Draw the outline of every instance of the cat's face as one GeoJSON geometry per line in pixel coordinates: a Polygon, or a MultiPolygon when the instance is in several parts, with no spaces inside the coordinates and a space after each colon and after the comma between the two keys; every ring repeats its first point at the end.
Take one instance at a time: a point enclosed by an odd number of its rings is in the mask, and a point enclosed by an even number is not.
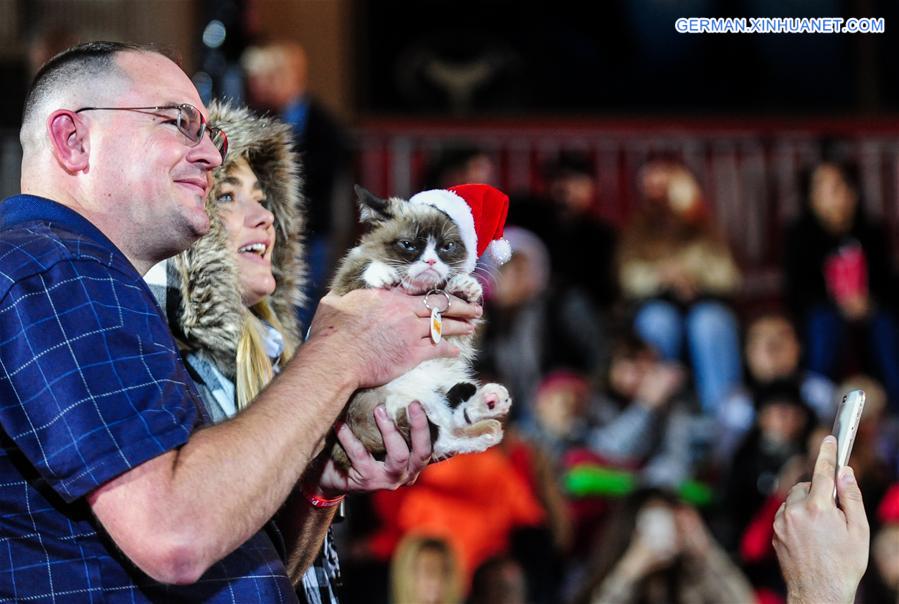
{"type": "Polygon", "coordinates": [[[361,247],[364,253],[394,269],[400,277],[401,286],[410,292],[421,293],[442,285],[451,277],[463,271],[467,253],[458,227],[446,214],[429,206],[412,204],[400,199],[380,200],[376,211],[363,209],[362,220],[372,223],[372,230],[362,238],[361,247]]]}

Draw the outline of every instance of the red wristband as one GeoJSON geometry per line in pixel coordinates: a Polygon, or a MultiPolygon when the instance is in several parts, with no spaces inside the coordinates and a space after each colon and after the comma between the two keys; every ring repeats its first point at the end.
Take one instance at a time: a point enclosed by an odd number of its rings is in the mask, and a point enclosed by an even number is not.
{"type": "Polygon", "coordinates": [[[346,495],[340,495],[334,498],[325,498],[312,493],[304,488],[302,492],[309,504],[316,508],[330,508],[339,505],[344,499],[346,495]]]}

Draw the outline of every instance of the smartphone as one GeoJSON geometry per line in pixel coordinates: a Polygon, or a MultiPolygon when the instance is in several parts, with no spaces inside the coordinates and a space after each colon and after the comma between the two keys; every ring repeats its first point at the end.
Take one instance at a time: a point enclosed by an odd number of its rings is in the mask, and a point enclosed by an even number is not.
{"type": "MultiPolygon", "coordinates": [[[[837,438],[837,459],[836,470],[838,474],[840,468],[848,464],[851,452],[864,407],[865,399],[864,390],[852,390],[844,396],[837,412],[832,433],[837,438]]],[[[836,497],[836,488],[834,488],[834,497],[836,497]]]]}

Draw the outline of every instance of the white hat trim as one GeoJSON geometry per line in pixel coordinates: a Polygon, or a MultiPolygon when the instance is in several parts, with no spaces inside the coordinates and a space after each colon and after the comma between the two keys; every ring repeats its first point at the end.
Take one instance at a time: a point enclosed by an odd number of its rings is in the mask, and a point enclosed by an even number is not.
{"type": "Polygon", "coordinates": [[[474,219],[469,205],[463,198],[451,191],[437,189],[418,193],[409,199],[410,203],[430,206],[443,212],[449,216],[458,227],[467,252],[465,266],[465,271],[471,273],[475,269],[477,258],[477,236],[474,224],[474,219]]]}

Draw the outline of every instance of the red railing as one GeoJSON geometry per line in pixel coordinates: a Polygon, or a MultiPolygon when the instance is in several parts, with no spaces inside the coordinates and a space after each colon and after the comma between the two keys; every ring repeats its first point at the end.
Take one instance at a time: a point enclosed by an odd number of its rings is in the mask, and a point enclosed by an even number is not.
{"type": "Polygon", "coordinates": [[[635,177],[638,169],[652,154],[664,153],[679,157],[696,173],[712,205],[716,219],[749,273],[748,288],[762,295],[776,287],[782,227],[800,211],[800,173],[821,159],[825,144],[844,158],[858,163],[861,197],[869,214],[886,222],[896,241],[899,230],[899,119],[647,119],[627,118],[602,120],[484,120],[465,122],[376,119],[363,120],[357,127],[359,180],[375,193],[405,196],[421,187],[424,167],[443,147],[462,140],[486,150],[495,159],[498,185],[512,193],[539,193],[542,187],[540,167],[561,150],[579,150],[593,160],[600,190],[597,201],[597,212],[617,225],[625,221],[637,202],[635,177]]]}

